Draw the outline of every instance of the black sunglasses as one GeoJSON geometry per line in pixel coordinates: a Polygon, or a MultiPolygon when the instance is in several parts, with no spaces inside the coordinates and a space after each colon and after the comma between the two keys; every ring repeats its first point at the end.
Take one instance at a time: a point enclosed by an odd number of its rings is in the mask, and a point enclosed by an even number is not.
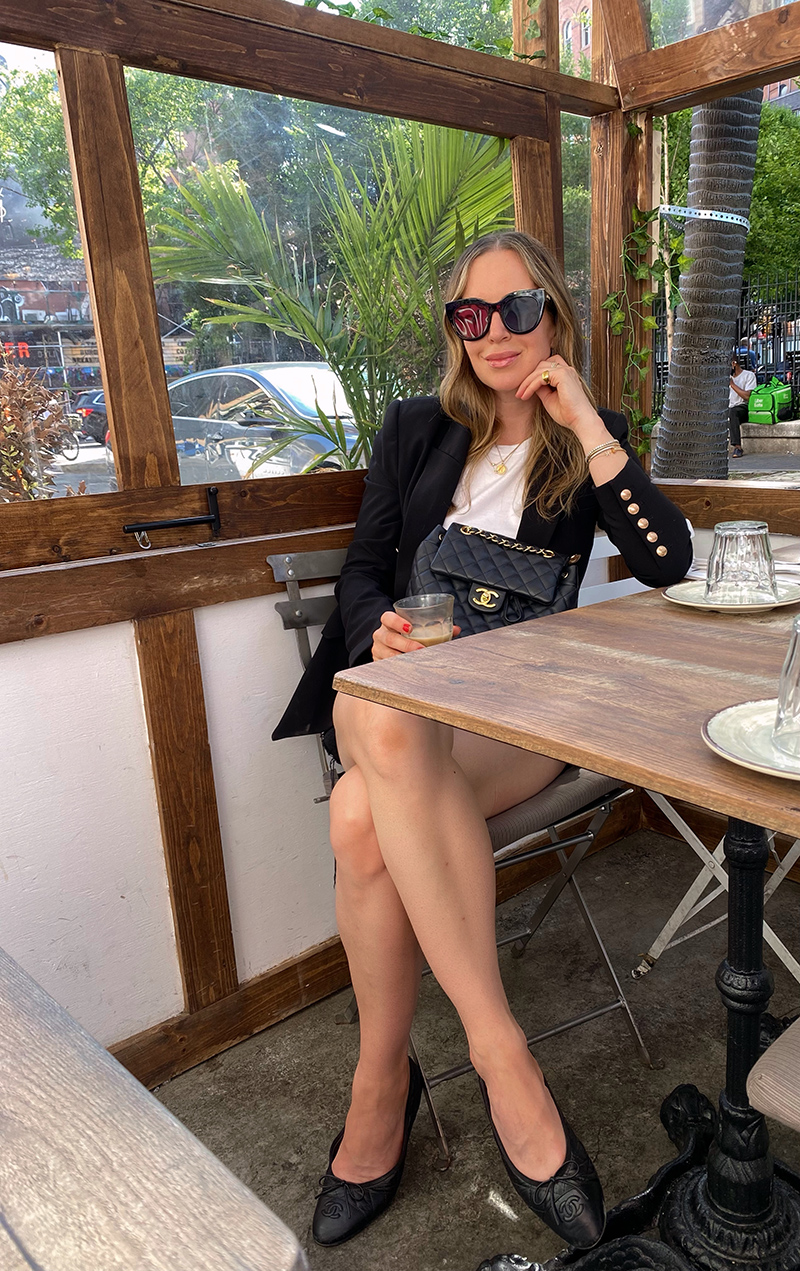
{"type": "Polygon", "coordinates": [[[543,288],[513,291],[496,303],[491,303],[481,299],[467,298],[451,301],[445,304],[446,317],[456,334],[464,341],[473,341],[483,338],[489,331],[493,313],[498,311],[505,328],[513,334],[525,334],[534,330],[541,322],[547,303],[553,301],[543,288]]]}

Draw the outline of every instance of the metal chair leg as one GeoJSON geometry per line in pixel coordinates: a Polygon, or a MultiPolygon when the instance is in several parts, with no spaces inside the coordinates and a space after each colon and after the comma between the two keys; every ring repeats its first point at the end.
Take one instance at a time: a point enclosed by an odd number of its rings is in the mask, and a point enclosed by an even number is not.
{"type": "MultiPolygon", "coordinates": [[[[594,819],[587,832],[586,841],[577,845],[565,861],[560,872],[554,878],[546,894],[537,907],[529,921],[527,931],[520,936],[520,943],[527,943],[536,932],[562,893],[586,854],[602,824],[608,815],[606,810],[599,821],[599,825],[595,829],[595,823],[600,815],[594,819]]],[[[554,850],[559,841],[551,829],[550,834],[554,850]]]]}
{"type": "MultiPolygon", "coordinates": [[[[636,980],[649,973],[664,952],[726,921],[727,913],[680,936],[676,935],[678,930],[693,918],[715,898],[728,890],[728,877],[723,866],[724,849],[722,841],[713,853],[709,851],[680,815],[664,797],[656,792],[648,791],[649,795],[678,831],[681,837],[695,852],[703,863],[702,870],[639,964],[631,973],[636,980]],[[717,880],[717,888],[704,897],[703,894],[713,880],[717,880]]],[[[800,855],[800,840],[795,840],[782,862],[774,850],[774,833],[768,835],[771,851],[777,867],[765,887],[765,901],[771,897],[800,855]]],[[[765,921],[763,926],[764,940],[781,960],[794,978],[800,983],[800,963],[765,921]]]]}
{"type": "MultiPolygon", "coordinates": [[[[639,966],[632,971],[632,977],[637,980],[648,973],[671,942],[680,928],[697,910],[699,900],[703,893],[714,881],[713,863],[704,862],[703,868],[643,958],[639,966]]],[[[710,861],[717,864],[721,870],[724,857],[724,840],[710,856],[710,861]]],[[[720,883],[715,894],[720,894],[724,889],[720,883]]],[[[709,903],[713,893],[704,899],[709,903]]]]}
{"type": "Polygon", "coordinates": [[[413,1039],[413,1034],[409,1038],[409,1051],[412,1057],[418,1065],[422,1074],[423,1084],[423,1091],[436,1138],[439,1146],[439,1155],[434,1162],[434,1168],[443,1171],[449,1168],[453,1158],[444,1129],[435,1106],[430,1085],[413,1039]]]}
{"type": "MultiPolygon", "coordinates": [[[[517,943],[525,947],[566,887],[570,889],[615,993],[615,1001],[608,1006],[599,1009],[597,1015],[616,1008],[623,1010],[640,1061],[649,1068],[656,1069],[664,1065],[652,1059],[629,1005],[621,984],[575,876],[576,871],[603,825],[610,812],[610,805],[603,805],[598,810],[588,828],[586,842],[578,844],[569,855],[559,845],[560,841],[556,829],[551,827],[548,833],[561,866],[560,870],[529,922],[529,930],[519,938],[517,943]]],[[[593,1016],[593,1012],[566,1023],[569,1028],[593,1016]]],[[[560,1026],[555,1032],[561,1031],[565,1026],[560,1026]]]]}
{"type": "Polygon", "coordinates": [[[346,1007],[335,1015],[335,1024],[352,1024],[357,1022],[359,1017],[358,1007],[355,994],[353,993],[346,1007]]]}
{"type": "MultiPolygon", "coordinates": [[[[610,958],[576,879],[574,877],[569,880],[569,885],[582,916],[586,927],[594,943],[606,973],[616,993],[619,1006],[623,1011],[639,1057],[643,1064],[653,1070],[663,1068],[663,1060],[653,1061],[639,1029],[610,958]]],[[[564,853],[558,852],[559,858],[567,859],[564,853]]]]}

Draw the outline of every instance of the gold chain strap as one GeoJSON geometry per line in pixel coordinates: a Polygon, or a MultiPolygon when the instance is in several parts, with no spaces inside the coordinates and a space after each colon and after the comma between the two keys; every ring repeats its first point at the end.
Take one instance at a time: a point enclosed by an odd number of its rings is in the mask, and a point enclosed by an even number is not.
{"type": "Polygon", "coordinates": [[[555,553],[551,550],[542,548],[532,545],[528,545],[513,541],[475,527],[463,525],[459,528],[461,533],[468,536],[476,536],[504,547],[526,553],[535,554],[549,559],[554,557],[555,553]]]}

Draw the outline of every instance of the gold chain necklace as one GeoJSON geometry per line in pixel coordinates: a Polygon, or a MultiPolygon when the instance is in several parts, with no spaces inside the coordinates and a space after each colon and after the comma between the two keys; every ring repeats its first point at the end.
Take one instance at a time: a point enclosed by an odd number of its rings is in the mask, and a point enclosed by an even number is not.
{"type": "Polygon", "coordinates": [[[500,448],[498,443],[494,443],[494,447],[498,452],[499,462],[495,464],[489,459],[490,466],[492,467],[496,474],[500,476],[505,475],[508,470],[508,464],[516,453],[530,438],[529,436],[516,445],[509,455],[504,459],[500,452],[500,448]]]}

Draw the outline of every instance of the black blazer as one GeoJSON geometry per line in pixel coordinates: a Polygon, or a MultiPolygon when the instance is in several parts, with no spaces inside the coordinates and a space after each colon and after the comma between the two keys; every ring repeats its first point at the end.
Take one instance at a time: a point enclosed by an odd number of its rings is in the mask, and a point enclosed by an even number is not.
{"type": "MultiPolygon", "coordinates": [[[[437,397],[393,401],[376,438],[354,535],[336,590],[338,605],[325,627],[318,648],[272,738],[324,732],[330,727],[333,700],[332,679],[338,670],[370,660],[373,635],[383,613],[405,594],[417,545],[446,517],[467,457],[470,439],[469,430],[444,414],[437,397]]],[[[691,538],[684,516],[649,480],[627,440],[628,424],[621,413],[598,411],[606,427],[628,452],[628,463],[613,480],[597,488],[587,475],[571,513],[545,521],[531,504],[523,510],[517,539],[569,555],[580,554],[579,581],[584,577],[597,527],[605,530],[637,579],[650,587],[666,586],[683,579],[692,562],[691,538]]]]}

